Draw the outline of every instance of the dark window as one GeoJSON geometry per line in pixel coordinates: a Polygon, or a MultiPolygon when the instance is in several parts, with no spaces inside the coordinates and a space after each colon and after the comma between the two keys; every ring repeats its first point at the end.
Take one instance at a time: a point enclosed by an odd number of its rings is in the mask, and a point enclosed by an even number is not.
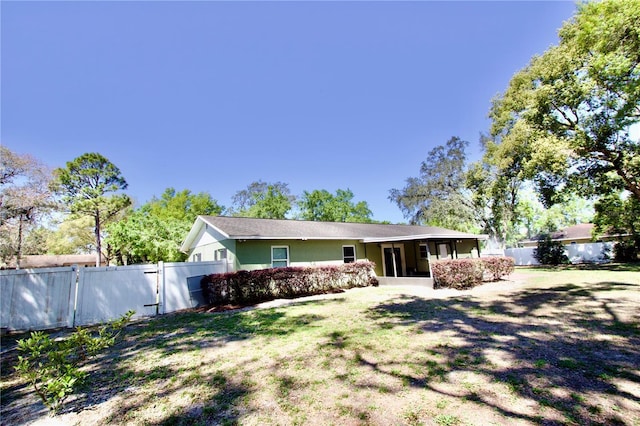
{"type": "Polygon", "coordinates": [[[343,259],[344,263],[352,263],[356,261],[356,257],[355,246],[343,246],[343,259]]]}

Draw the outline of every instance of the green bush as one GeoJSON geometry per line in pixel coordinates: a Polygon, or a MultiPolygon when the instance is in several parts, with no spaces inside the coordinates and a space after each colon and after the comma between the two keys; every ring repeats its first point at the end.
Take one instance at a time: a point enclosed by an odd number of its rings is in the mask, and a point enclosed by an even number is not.
{"type": "Polygon", "coordinates": [[[636,243],[632,241],[627,241],[621,240],[616,242],[613,249],[614,253],[614,257],[616,261],[626,262],[629,261],[637,261],[639,251],[636,243]]]}
{"type": "Polygon", "coordinates": [[[461,259],[441,260],[433,262],[432,266],[432,270],[435,288],[443,288],[466,289],[476,286],[482,283],[483,279],[483,269],[481,259],[476,259],[467,258],[461,259]]]}
{"type": "Polygon", "coordinates": [[[559,241],[553,241],[550,235],[545,235],[542,239],[538,241],[537,247],[534,251],[533,255],[540,264],[547,265],[553,265],[568,264],[569,260],[565,252],[564,245],[559,241]]]}
{"type": "Polygon", "coordinates": [[[513,272],[515,263],[515,259],[508,257],[489,257],[485,258],[472,258],[439,260],[432,263],[432,270],[435,288],[443,288],[466,289],[479,285],[484,281],[497,281],[513,272]]]}
{"type": "Polygon", "coordinates": [[[78,328],[71,335],[64,339],[54,339],[40,331],[32,332],[29,338],[18,340],[17,350],[25,354],[18,357],[18,363],[15,368],[21,377],[27,381],[52,413],[57,412],[62,406],[65,400],[73,393],[76,386],[86,378],[86,373],[79,368],[81,362],[96,355],[101,351],[113,345],[132,316],[135,311],[129,311],[119,319],[104,325],[100,327],[95,335],[86,329],[78,328]]]}
{"type": "Polygon", "coordinates": [[[375,266],[372,262],[364,261],[337,265],[302,267],[293,267],[273,268],[250,271],[241,271],[229,273],[208,275],[201,280],[201,285],[206,302],[210,305],[218,306],[230,304],[251,304],[281,298],[291,298],[310,295],[328,293],[338,290],[350,288],[377,285],[377,281],[374,270],[375,266]]]}
{"type": "Polygon", "coordinates": [[[489,276],[491,281],[498,281],[504,277],[509,275],[514,272],[515,264],[515,259],[511,257],[499,256],[494,257],[490,257],[482,258],[481,259],[485,273],[489,276]]]}

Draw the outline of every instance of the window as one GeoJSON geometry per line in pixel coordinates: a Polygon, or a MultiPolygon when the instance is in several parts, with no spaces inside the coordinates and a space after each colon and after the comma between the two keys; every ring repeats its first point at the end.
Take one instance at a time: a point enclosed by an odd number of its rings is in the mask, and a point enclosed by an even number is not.
{"type": "Polygon", "coordinates": [[[195,253],[194,255],[193,253],[192,260],[194,262],[200,262],[202,257],[202,254],[200,253],[195,253]]]}
{"type": "Polygon", "coordinates": [[[419,247],[419,254],[421,259],[428,259],[429,255],[428,251],[427,244],[420,244],[419,247]]]}
{"type": "Polygon", "coordinates": [[[285,267],[289,266],[289,246],[271,246],[272,267],[285,267]]]}
{"type": "Polygon", "coordinates": [[[227,249],[219,249],[215,251],[215,260],[223,260],[227,258],[227,249]]]}
{"type": "Polygon", "coordinates": [[[356,261],[356,255],[355,246],[344,246],[342,247],[343,251],[343,259],[344,263],[352,263],[356,261]]]}

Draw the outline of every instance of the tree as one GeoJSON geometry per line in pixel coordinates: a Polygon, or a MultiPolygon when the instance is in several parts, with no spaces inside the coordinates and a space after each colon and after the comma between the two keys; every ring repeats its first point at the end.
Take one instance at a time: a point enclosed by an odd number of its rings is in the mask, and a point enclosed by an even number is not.
{"type": "Polygon", "coordinates": [[[246,217],[276,219],[285,219],[287,214],[290,212],[296,197],[291,195],[287,184],[282,182],[268,183],[259,180],[250,184],[246,189],[237,192],[233,197],[230,211],[232,215],[246,217]]]}
{"type": "Polygon", "coordinates": [[[298,202],[299,214],[302,220],[337,222],[347,222],[372,223],[372,213],[365,201],[356,202],[352,201],[354,196],[353,192],[348,189],[346,190],[338,189],[334,195],[326,190],[314,190],[310,192],[304,191],[302,196],[298,202]]]}
{"type": "Polygon", "coordinates": [[[545,265],[556,265],[569,263],[569,259],[565,253],[565,247],[561,241],[554,241],[548,233],[538,242],[536,249],[534,249],[534,256],[539,263],[545,265]]]}
{"type": "Polygon", "coordinates": [[[198,215],[216,215],[221,213],[223,209],[209,194],[203,193],[193,194],[188,190],[177,192],[172,188],[167,188],[159,199],[155,197],[138,209],[129,213],[125,218],[112,224],[107,228],[108,234],[106,241],[115,253],[119,263],[137,263],[167,261],[183,261],[186,255],[180,251],[180,245],[198,215]]]}
{"type": "Polygon", "coordinates": [[[407,178],[405,187],[401,189],[391,189],[389,199],[397,204],[405,217],[413,224],[424,224],[449,228],[464,231],[470,231],[474,226],[474,213],[469,194],[465,187],[466,157],[465,150],[469,143],[453,136],[445,145],[438,146],[429,151],[427,157],[421,164],[419,176],[407,178]]]}
{"type": "Polygon", "coordinates": [[[481,135],[481,144],[484,150],[484,154],[482,160],[471,165],[466,175],[466,186],[470,191],[474,214],[483,231],[489,235],[494,245],[501,247],[512,244],[519,238],[518,227],[521,218],[519,214],[527,210],[520,208],[520,193],[523,182],[521,167],[522,152],[513,149],[510,156],[502,155],[502,150],[506,148],[504,144],[496,144],[490,136],[481,135]]]}
{"type": "Polygon", "coordinates": [[[35,235],[31,238],[27,238],[29,232],[35,229],[38,219],[53,209],[55,205],[52,195],[48,188],[51,177],[49,169],[31,156],[15,154],[5,147],[0,145],[0,237],[0,254],[5,262],[15,257],[17,269],[20,267],[20,260],[23,252],[41,252],[42,248],[36,244],[38,240],[35,235]],[[35,243],[30,245],[25,245],[25,241],[35,243]]]}
{"type": "Polygon", "coordinates": [[[640,249],[640,201],[627,193],[623,196],[620,194],[611,194],[600,199],[595,206],[596,213],[594,218],[595,230],[596,235],[602,235],[606,234],[618,236],[615,248],[616,256],[617,260],[637,260],[640,249]]]}
{"type": "Polygon", "coordinates": [[[118,191],[126,189],[128,185],[118,168],[105,157],[97,153],[86,153],[67,163],[66,167],[56,169],[53,187],[62,197],[63,202],[69,207],[71,213],[77,215],[86,215],[92,217],[94,224],[94,234],[96,245],[96,266],[100,265],[102,261],[102,226],[124,209],[131,205],[131,199],[125,194],[117,193],[118,191]]]}
{"type": "Polygon", "coordinates": [[[532,59],[529,65],[514,76],[504,94],[494,100],[490,115],[492,120],[492,134],[502,147],[494,153],[496,161],[505,163],[502,170],[510,170],[522,179],[533,179],[546,206],[558,201],[569,191],[576,191],[584,195],[597,195],[614,193],[626,188],[635,198],[640,199],[640,142],[631,136],[630,129],[640,121],[640,1],[611,0],[604,2],[589,2],[578,5],[577,15],[559,30],[560,43],[532,59]],[[515,154],[517,159],[509,164],[509,158],[515,154]]]}
{"type": "Polygon", "coordinates": [[[95,239],[93,230],[94,226],[92,217],[84,216],[67,215],[62,220],[55,224],[57,229],[48,232],[46,236],[46,241],[47,253],[56,255],[75,254],[89,254],[95,251],[95,239]]]}

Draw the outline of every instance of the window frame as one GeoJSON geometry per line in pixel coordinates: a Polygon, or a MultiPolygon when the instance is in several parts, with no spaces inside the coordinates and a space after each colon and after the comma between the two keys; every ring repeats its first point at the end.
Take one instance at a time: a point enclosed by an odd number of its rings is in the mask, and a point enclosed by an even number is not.
{"type": "Polygon", "coordinates": [[[225,248],[218,248],[220,249],[216,249],[214,253],[214,258],[217,262],[218,261],[226,260],[228,255],[228,250],[225,248]]]}
{"type": "Polygon", "coordinates": [[[343,263],[355,263],[357,260],[357,255],[356,246],[354,245],[343,245],[342,247],[342,251],[343,263]],[[345,252],[345,248],[352,248],[353,250],[353,255],[351,256],[346,256],[345,252]],[[348,261],[347,262],[347,258],[351,258],[354,260],[348,261]]]}
{"type": "Polygon", "coordinates": [[[283,267],[289,267],[290,265],[290,249],[288,245],[273,245],[275,246],[271,246],[271,266],[272,268],[283,267]],[[285,249],[286,251],[286,258],[284,259],[274,259],[274,249],[285,249]],[[287,264],[283,265],[274,265],[274,262],[284,262],[287,264]]]}

